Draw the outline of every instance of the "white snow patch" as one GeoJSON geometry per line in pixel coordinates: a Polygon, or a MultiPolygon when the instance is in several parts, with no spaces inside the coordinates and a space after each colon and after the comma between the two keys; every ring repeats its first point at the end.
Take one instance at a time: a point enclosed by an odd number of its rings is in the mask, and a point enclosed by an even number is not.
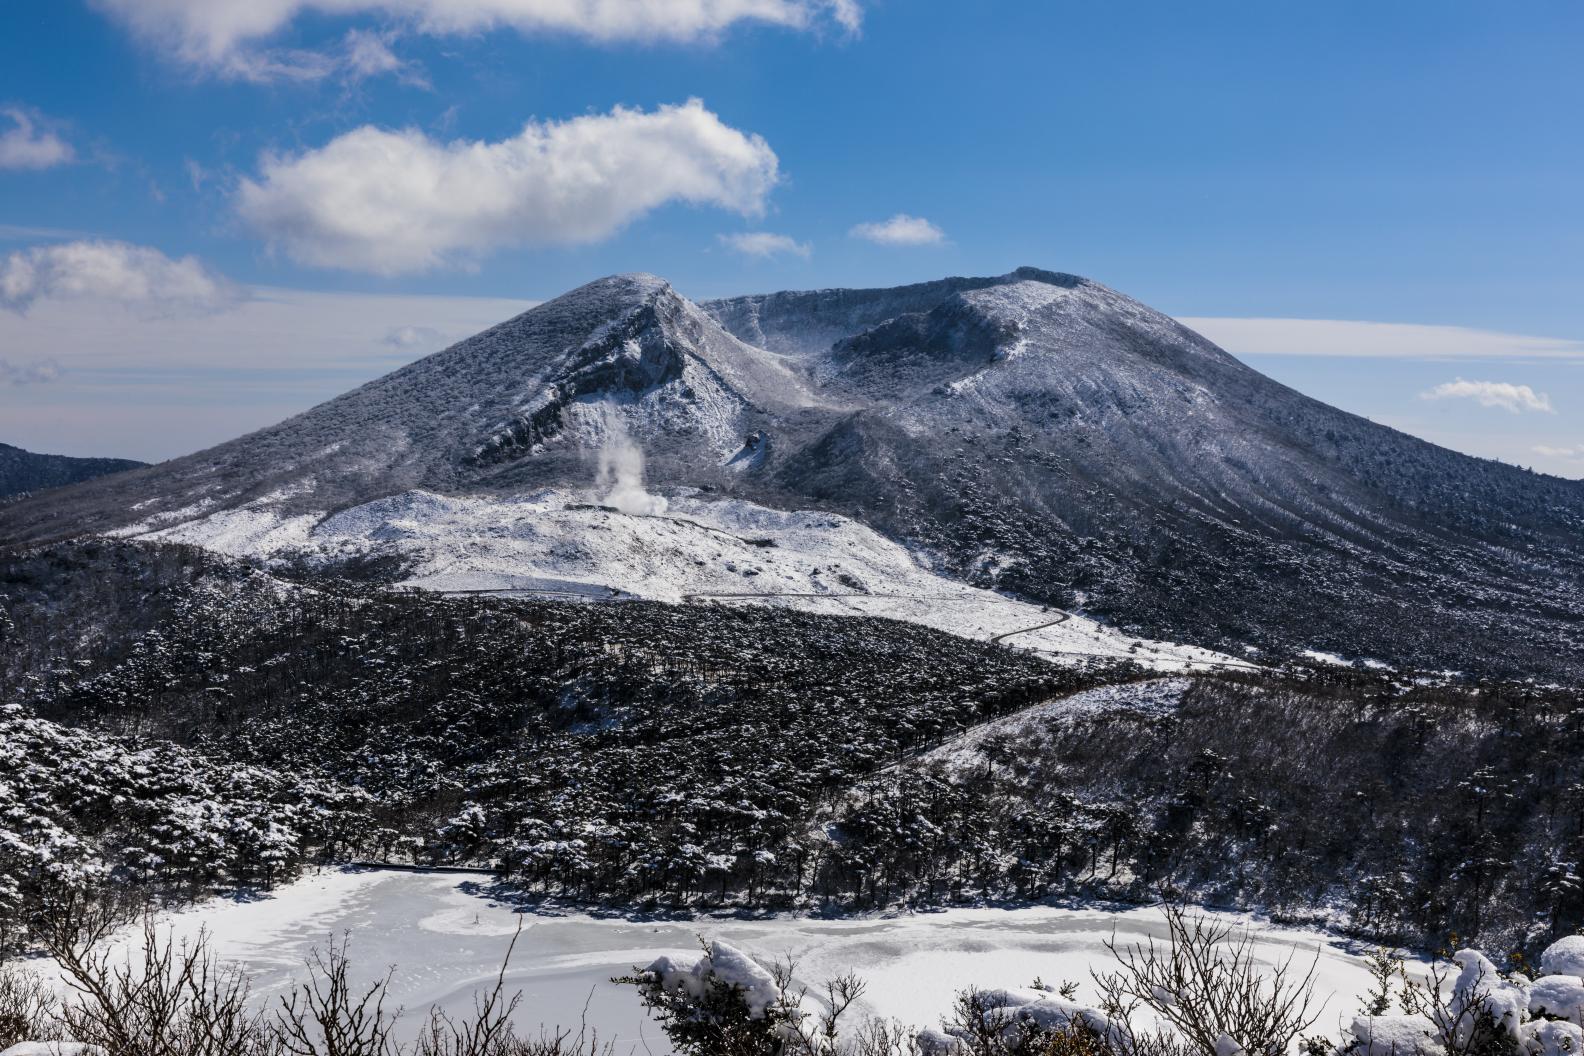
{"type": "Polygon", "coordinates": [[[1547,975],[1566,975],[1584,978],[1584,935],[1570,935],[1562,938],[1551,944],[1541,955],[1541,965],[1543,973],[1547,975]]]}
{"type": "MultiPolygon", "coordinates": [[[[650,497],[638,486],[635,494],[663,512],[624,512],[609,505],[610,491],[544,491],[507,498],[460,497],[413,490],[324,517],[310,514],[284,515],[260,502],[152,533],[153,537],[195,544],[235,556],[331,561],[364,556],[396,556],[411,562],[410,587],[436,591],[478,591],[606,598],[619,594],[670,602],[771,605],[834,615],[878,616],[913,622],[973,639],[999,639],[1057,662],[1123,658],[1164,673],[1227,666],[1252,669],[1248,661],[1190,646],[1132,638],[1092,619],[1011,599],[937,574],[914,553],[855,521],[831,513],[775,510],[738,500],[708,499],[693,491],[650,497]]],[[[612,470],[610,485],[621,491],[622,475],[629,471],[612,470]]]]}
{"type": "Polygon", "coordinates": [[[1079,692],[1057,700],[1049,701],[977,726],[929,751],[923,758],[957,770],[983,764],[980,748],[992,740],[1029,738],[1043,730],[1074,718],[1086,718],[1121,710],[1166,714],[1175,709],[1192,682],[1182,678],[1162,678],[1142,682],[1107,685],[1079,692]]]}

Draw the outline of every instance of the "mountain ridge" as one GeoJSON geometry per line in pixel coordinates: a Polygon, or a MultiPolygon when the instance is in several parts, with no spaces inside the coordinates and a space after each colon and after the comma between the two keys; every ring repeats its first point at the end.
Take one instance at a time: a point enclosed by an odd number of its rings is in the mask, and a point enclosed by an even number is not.
{"type": "Polygon", "coordinates": [[[0,443],[0,500],[39,490],[61,487],[108,474],[139,468],[147,464],[135,460],[104,457],[79,457],[34,453],[9,444],[0,443]]]}
{"type": "Polygon", "coordinates": [[[779,510],[828,510],[880,531],[957,578],[1044,604],[1086,608],[1136,631],[1221,648],[1316,649],[1421,666],[1558,672],[1579,670],[1584,613],[1584,485],[1457,454],[1320,403],[1266,378],[1174,320],[1090,279],[1032,267],[997,276],[952,278],[890,289],[795,291],[692,303],[655,275],[601,278],[264,431],[114,482],[86,485],[0,512],[0,539],[17,542],[70,533],[180,523],[230,509],[315,518],[414,489],[482,497],[589,486],[611,442],[631,438],[654,490],[687,489],[779,510]]]}

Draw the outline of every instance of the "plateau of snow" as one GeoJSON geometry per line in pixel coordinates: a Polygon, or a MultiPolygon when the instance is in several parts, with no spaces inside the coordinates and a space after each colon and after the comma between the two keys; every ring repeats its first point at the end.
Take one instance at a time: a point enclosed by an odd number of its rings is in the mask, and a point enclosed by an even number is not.
{"type": "Polygon", "coordinates": [[[115,534],[192,544],[232,556],[323,563],[377,556],[396,557],[408,571],[401,586],[431,591],[535,595],[603,600],[640,598],[671,602],[772,605],[831,615],[867,615],[914,622],[966,637],[999,640],[1061,662],[1127,658],[1162,672],[1251,665],[1246,661],[1197,647],[1133,638],[1085,616],[1030,604],[950,578],[930,568],[926,558],[841,515],[809,511],[782,511],[689,489],[679,489],[646,505],[624,501],[619,510],[603,492],[549,490],[508,498],[451,496],[416,489],[330,514],[280,512],[281,494],[172,524],[168,517],[141,522],[115,534]]]}

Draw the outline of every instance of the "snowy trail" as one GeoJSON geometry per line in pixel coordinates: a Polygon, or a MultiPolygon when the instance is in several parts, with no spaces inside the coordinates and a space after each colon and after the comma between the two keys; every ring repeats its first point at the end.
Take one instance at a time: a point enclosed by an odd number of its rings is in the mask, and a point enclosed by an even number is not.
{"type": "MultiPolygon", "coordinates": [[[[789,955],[798,962],[798,978],[815,989],[824,980],[852,969],[869,982],[864,1010],[918,1026],[933,1025],[962,987],[1026,986],[1036,975],[1049,982],[1071,979],[1091,998],[1090,970],[1110,962],[1103,943],[1112,938],[1123,944],[1164,936],[1161,913],[1151,907],[1114,912],[1063,908],[965,909],[887,917],[642,920],[533,912],[521,914],[463,877],[429,872],[321,871],[254,901],[217,900],[164,918],[179,939],[207,931],[220,957],[246,967],[262,1000],[274,1000],[302,976],[302,961],[311,951],[345,935],[356,968],[366,980],[391,970],[391,1002],[406,1007],[409,1027],[432,1002],[458,1014],[471,1010],[473,992],[491,982],[519,920],[524,926],[506,982],[524,995],[517,1019],[521,1030],[535,1034],[541,1024],[576,1028],[582,1019],[621,1055],[670,1051],[661,1032],[643,1013],[632,989],[609,981],[660,956],[696,952],[700,936],[724,939],[766,961],[789,955]]],[[[1318,955],[1317,996],[1330,999],[1317,1029],[1329,1029],[1354,1011],[1369,982],[1361,959],[1341,941],[1324,933],[1268,926],[1234,914],[1219,916],[1252,927],[1263,963],[1274,964],[1294,953],[1301,964],[1318,955]]]]}

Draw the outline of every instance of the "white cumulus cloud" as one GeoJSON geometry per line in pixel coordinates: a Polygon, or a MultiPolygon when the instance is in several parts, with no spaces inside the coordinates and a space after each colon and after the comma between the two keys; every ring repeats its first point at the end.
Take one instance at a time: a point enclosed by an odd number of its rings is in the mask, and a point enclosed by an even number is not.
{"type": "Polygon", "coordinates": [[[744,255],[765,258],[786,254],[808,258],[812,251],[810,243],[796,241],[792,236],[768,232],[757,231],[719,235],[718,240],[726,247],[744,255]]]}
{"type": "Polygon", "coordinates": [[[939,244],[945,240],[945,234],[941,229],[927,219],[899,213],[884,221],[860,223],[850,230],[850,236],[884,245],[905,246],[939,244]]]}
{"type": "Polygon", "coordinates": [[[173,259],[153,248],[118,242],[93,240],[32,247],[0,257],[0,307],[21,313],[40,300],[71,299],[96,299],[122,303],[160,314],[215,311],[232,303],[239,297],[236,287],[191,256],[173,259]]]}
{"type": "Polygon", "coordinates": [[[504,27],[525,33],[567,33],[600,42],[708,40],[738,22],[753,22],[805,29],[830,21],[852,33],[860,27],[861,15],[857,0],[91,0],[99,8],[143,39],[192,67],[206,72],[257,80],[326,75],[334,65],[315,61],[308,53],[260,51],[260,45],[302,16],[372,16],[396,22],[417,32],[450,35],[482,32],[504,27]]]}
{"type": "Polygon", "coordinates": [[[44,169],[71,161],[75,152],[71,145],[50,130],[40,127],[36,116],[19,107],[0,108],[0,115],[13,126],[0,133],[0,169],[44,169]]]}
{"type": "Polygon", "coordinates": [[[601,240],[648,211],[671,202],[711,205],[746,215],[759,214],[778,179],[778,158],[761,137],[731,128],[696,99],[650,112],[625,108],[559,122],[530,122],[519,135],[499,142],[469,141],[438,142],[416,128],[391,131],[364,125],[302,155],[266,155],[259,180],[242,180],[235,204],[242,219],[270,243],[303,264],[391,275],[465,262],[485,250],[507,246],[586,244],[601,240]]]}
{"type": "Polygon", "coordinates": [[[1454,381],[1443,383],[1421,393],[1421,398],[1427,400],[1456,399],[1474,399],[1483,406],[1504,409],[1512,413],[1527,411],[1555,413],[1547,394],[1537,393],[1529,386],[1504,382],[1472,381],[1459,378],[1454,381]]]}

